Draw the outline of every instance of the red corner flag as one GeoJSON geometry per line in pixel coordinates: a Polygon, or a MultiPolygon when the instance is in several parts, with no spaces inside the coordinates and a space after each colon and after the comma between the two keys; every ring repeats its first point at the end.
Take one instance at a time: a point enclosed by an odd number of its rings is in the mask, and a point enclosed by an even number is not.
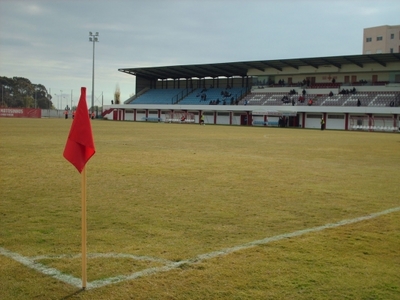
{"type": "Polygon", "coordinates": [[[77,170],[81,173],[85,166],[87,162],[95,153],[95,148],[93,139],[91,126],[86,100],[86,88],[82,86],[81,90],[81,94],[73,122],[72,123],[67,141],[64,150],[63,155],[71,164],[75,166],[77,170]]]}

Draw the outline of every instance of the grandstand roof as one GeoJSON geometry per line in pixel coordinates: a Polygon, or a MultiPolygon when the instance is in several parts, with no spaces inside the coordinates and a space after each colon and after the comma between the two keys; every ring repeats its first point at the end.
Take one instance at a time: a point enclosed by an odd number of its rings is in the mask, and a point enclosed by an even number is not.
{"type": "Polygon", "coordinates": [[[220,77],[246,76],[249,69],[256,69],[263,71],[267,68],[272,68],[281,71],[285,67],[291,67],[297,69],[300,67],[310,66],[317,69],[321,66],[332,65],[340,69],[342,65],[352,64],[362,68],[365,64],[376,63],[386,67],[386,63],[396,62],[400,62],[400,54],[396,53],[388,54],[351,55],[328,57],[302,58],[288,59],[264,60],[206,64],[182,65],[155,67],[123,68],[119,69],[119,71],[133,75],[150,79],[158,79],[197,78],[202,78],[209,77],[213,78],[220,77]]]}

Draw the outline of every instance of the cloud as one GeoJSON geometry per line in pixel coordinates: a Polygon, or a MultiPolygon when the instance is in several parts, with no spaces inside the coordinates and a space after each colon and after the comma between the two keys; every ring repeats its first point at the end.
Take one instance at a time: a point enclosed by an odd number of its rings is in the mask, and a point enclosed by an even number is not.
{"type": "Polygon", "coordinates": [[[46,11],[45,7],[40,5],[32,4],[28,2],[23,5],[20,6],[21,10],[25,12],[30,15],[33,15],[38,16],[43,15],[46,11]]]}

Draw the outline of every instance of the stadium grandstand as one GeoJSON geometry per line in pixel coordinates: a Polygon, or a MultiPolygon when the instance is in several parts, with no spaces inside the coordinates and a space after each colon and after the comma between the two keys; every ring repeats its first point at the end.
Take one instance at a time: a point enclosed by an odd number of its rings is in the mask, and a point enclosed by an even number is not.
{"type": "Polygon", "coordinates": [[[310,128],[319,128],[323,118],[327,129],[399,132],[400,120],[400,55],[395,53],[385,54],[353,55],[341,56],[253,61],[207,64],[135,68],[124,68],[118,70],[134,77],[136,90],[135,95],[120,104],[105,105],[102,114],[104,118],[121,121],[178,122],[188,123],[186,116],[190,116],[191,123],[199,123],[202,114],[206,124],[213,124],[255,126],[272,126],[310,128]]]}

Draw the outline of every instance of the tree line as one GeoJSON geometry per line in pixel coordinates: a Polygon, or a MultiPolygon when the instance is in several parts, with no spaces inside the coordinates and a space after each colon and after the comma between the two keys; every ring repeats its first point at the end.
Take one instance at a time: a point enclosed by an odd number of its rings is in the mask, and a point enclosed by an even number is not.
{"type": "Polygon", "coordinates": [[[15,77],[9,78],[0,76],[1,96],[0,107],[21,108],[33,108],[50,109],[54,108],[51,100],[52,96],[48,92],[45,86],[41,84],[33,84],[29,79],[21,77],[15,77]]]}

